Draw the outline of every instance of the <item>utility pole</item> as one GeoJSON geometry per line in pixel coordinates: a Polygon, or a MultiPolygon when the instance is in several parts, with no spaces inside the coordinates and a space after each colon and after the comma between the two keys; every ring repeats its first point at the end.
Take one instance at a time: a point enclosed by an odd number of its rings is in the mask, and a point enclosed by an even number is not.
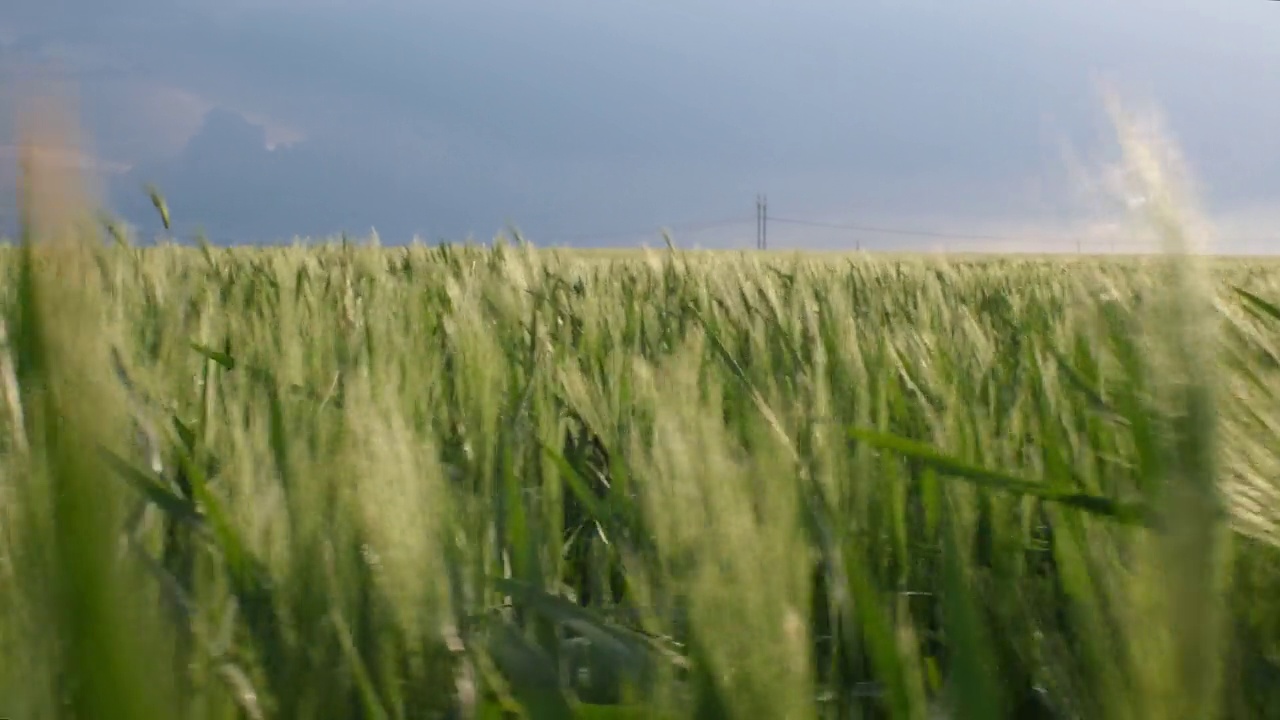
{"type": "Polygon", "coordinates": [[[756,200],[757,218],[757,250],[767,250],[767,198],[763,195],[758,195],[756,200]]]}
{"type": "Polygon", "coordinates": [[[762,196],[758,194],[756,200],[756,249],[760,251],[762,244],[762,232],[763,228],[762,217],[762,196]]]}

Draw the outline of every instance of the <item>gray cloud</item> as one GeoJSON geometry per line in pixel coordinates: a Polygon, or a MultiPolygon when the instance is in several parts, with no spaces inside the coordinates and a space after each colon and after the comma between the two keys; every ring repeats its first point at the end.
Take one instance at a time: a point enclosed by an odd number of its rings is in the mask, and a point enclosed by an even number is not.
{"type": "Polygon", "coordinates": [[[1092,156],[1108,147],[1108,131],[1098,100],[1098,80],[1157,101],[1165,110],[1211,205],[1227,210],[1257,206],[1280,190],[1276,133],[1280,112],[1269,68],[1280,67],[1277,7],[1262,1],[1214,5],[1186,0],[1038,4],[991,0],[946,4],[796,0],[790,3],[549,0],[545,2],[436,3],[273,0],[226,2],[127,0],[107,8],[82,0],[0,9],[0,24],[31,55],[60,53],[80,81],[97,147],[113,161],[166,176],[227,231],[365,222],[399,229],[486,235],[511,220],[548,239],[740,213],[749,223],[753,195],[765,190],[782,213],[837,220],[940,226],[1055,221],[1078,210],[1060,154],[1064,143],[1092,156]],[[252,118],[277,137],[299,140],[285,155],[244,147],[222,147],[244,179],[219,179],[182,150],[209,109],[221,107],[252,118]],[[254,205],[235,193],[277,182],[276,202],[254,205]]]}

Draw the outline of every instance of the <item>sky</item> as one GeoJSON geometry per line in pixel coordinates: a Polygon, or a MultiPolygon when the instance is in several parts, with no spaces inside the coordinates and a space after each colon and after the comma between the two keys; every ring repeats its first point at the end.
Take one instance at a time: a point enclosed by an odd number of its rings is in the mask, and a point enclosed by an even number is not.
{"type": "MultiPolygon", "coordinates": [[[[768,195],[771,247],[955,248],[1126,242],[1113,234],[1122,205],[1105,184],[1117,151],[1101,95],[1105,87],[1160,109],[1227,250],[1265,251],[1280,212],[1280,3],[1263,0],[1077,0],[1049,4],[1019,1],[827,0],[610,0],[361,0],[15,0],[0,5],[0,184],[13,184],[13,119],[31,78],[56,73],[74,89],[91,163],[104,180],[104,202],[150,235],[159,231],[142,186],[155,182],[166,195],[179,233],[203,230],[216,242],[255,242],[376,229],[382,241],[487,239],[513,226],[537,244],[660,245],[659,227],[670,227],[681,246],[753,247],[756,195],[768,195]],[[887,233],[878,229],[989,236],[985,239],[887,233]]],[[[0,187],[0,220],[12,216],[13,190],[0,187]]]]}

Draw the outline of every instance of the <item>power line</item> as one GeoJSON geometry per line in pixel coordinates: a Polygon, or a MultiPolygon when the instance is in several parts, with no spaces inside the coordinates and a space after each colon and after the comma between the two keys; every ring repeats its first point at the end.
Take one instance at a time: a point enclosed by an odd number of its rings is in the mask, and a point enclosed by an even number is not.
{"type": "MultiPolygon", "coordinates": [[[[957,233],[872,226],[823,222],[786,218],[771,217],[772,221],[787,224],[812,227],[909,236],[931,237],[946,239],[960,239],[1005,241],[1021,242],[1031,238],[1027,238],[981,234],[957,233]]],[[[1058,241],[1062,238],[1052,238],[1058,241]]]]}
{"type": "Polygon", "coordinates": [[[748,221],[739,215],[731,218],[697,221],[687,221],[682,223],[654,225],[644,229],[627,232],[595,233],[583,233],[575,235],[563,235],[557,236],[550,242],[559,243],[568,243],[590,241],[600,241],[629,239],[652,234],[662,231],[677,232],[695,232],[723,227],[739,225],[745,225],[748,221]]]}

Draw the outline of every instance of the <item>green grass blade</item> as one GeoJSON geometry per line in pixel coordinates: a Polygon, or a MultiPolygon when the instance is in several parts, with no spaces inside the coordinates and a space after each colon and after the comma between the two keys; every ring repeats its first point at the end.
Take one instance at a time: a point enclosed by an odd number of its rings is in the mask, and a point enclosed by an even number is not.
{"type": "Polygon", "coordinates": [[[1139,503],[1118,501],[1108,498],[1078,493],[1068,489],[1056,488],[1001,472],[979,467],[953,457],[944,455],[928,445],[880,432],[855,428],[848,431],[850,437],[880,449],[892,451],[922,462],[944,475],[963,480],[984,488],[1048,501],[1125,524],[1144,524],[1148,521],[1145,506],[1139,503]]]}

